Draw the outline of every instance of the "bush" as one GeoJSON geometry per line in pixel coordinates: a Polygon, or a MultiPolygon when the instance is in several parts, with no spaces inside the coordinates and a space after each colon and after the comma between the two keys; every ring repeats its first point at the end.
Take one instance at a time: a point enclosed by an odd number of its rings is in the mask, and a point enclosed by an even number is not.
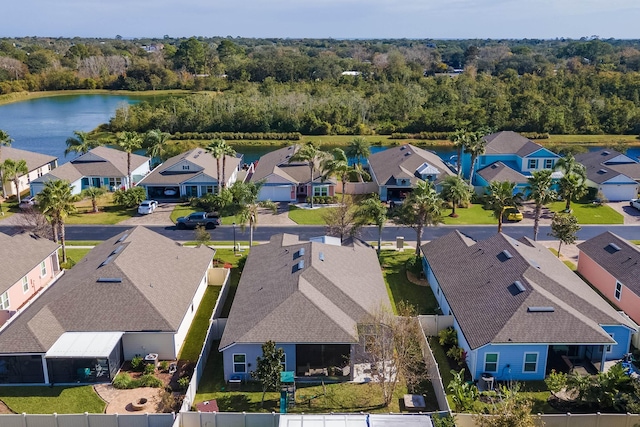
{"type": "Polygon", "coordinates": [[[136,387],[148,387],[159,388],[163,386],[163,385],[162,381],[151,374],[145,374],[140,377],[137,381],[133,381],[136,383],[136,387]]]}
{"type": "Polygon", "coordinates": [[[438,338],[440,345],[445,346],[457,346],[458,342],[456,329],[449,327],[442,330],[438,333],[438,338]]]}
{"type": "Polygon", "coordinates": [[[414,274],[418,275],[420,274],[422,265],[420,260],[418,256],[413,256],[406,261],[405,267],[408,271],[413,273],[414,274]]]}
{"type": "Polygon", "coordinates": [[[185,391],[188,387],[190,382],[190,380],[188,376],[183,377],[179,378],[177,382],[180,389],[181,390],[185,391]]]}
{"type": "Polygon", "coordinates": [[[116,205],[122,206],[126,208],[131,208],[135,207],[141,203],[142,201],[146,199],[146,190],[142,187],[135,187],[125,190],[118,190],[114,192],[113,200],[116,205]]]}
{"type": "Polygon", "coordinates": [[[128,373],[122,372],[117,375],[113,381],[113,387],[117,389],[130,389],[136,387],[132,378],[128,373]]]}
{"type": "Polygon", "coordinates": [[[140,356],[136,356],[132,358],[131,363],[132,369],[139,372],[142,372],[144,368],[144,361],[142,357],[140,356]]]}
{"type": "Polygon", "coordinates": [[[155,370],[155,366],[153,363],[149,363],[144,366],[144,370],[143,371],[145,375],[151,375],[155,373],[156,369],[155,370]]]}
{"type": "Polygon", "coordinates": [[[446,353],[446,355],[455,361],[459,364],[465,363],[466,359],[466,353],[463,348],[456,346],[452,346],[446,353]]]}
{"type": "Polygon", "coordinates": [[[161,361],[159,365],[161,371],[165,372],[168,371],[169,366],[169,362],[167,361],[161,361]]]}

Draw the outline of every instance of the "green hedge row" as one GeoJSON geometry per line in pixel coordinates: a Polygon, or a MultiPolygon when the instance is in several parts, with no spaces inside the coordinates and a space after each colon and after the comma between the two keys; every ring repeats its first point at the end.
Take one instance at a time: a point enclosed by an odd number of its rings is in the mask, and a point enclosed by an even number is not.
{"type": "Polygon", "coordinates": [[[295,141],[303,139],[301,133],[297,132],[282,133],[274,132],[183,132],[185,133],[177,132],[172,135],[172,139],[179,140],[199,140],[222,139],[231,141],[232,140],[272,140],[295,141]]]}

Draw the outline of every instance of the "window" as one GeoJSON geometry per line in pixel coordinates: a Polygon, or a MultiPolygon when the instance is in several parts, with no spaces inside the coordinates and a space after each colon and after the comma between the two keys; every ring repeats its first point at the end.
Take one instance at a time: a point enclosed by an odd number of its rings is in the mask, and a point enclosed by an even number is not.
{"type": "Polygon", "coordinates": [[[622,285],[620,282],[616,282],[615,295],[616,300],[620,300],[621,298],[622,285]]]}
{"type": "Polygon", "coordinates": [[[47,262],[43,261],[40,266],[41,270],[41,274],[40,275],[41,277],[45,277],[47,274],[46,263],[47,262]]]}
{"type": "Polygon", "coordinates": [[[553,167],[553,159],[545,159],[545,169],[552,169],[553,167]]]}
{"type": "Polygon", "coordinates": [[[209,194],[215,194],[215,190],[216,186],[210,185],[206,185],[201,187],[202,193],[202,195],[209,194]]]}
{"type": "Polygon", "coordinates": [[[486,353],[485,356],[484,371],[489,372],[497,372],[498,364],[498,353],[486,353]]]}
{"type": "Polygon", "coordinates": [[[24,276],[22,279],[22,285],[23,293],[27,293],[29,290],[29,285],[27,276],[24,276]]]}
{"type": "Polygon", "coordinates": [[[528,162],[528,168],[531,169],[537,169],[538,161],[537,159],[529,159],[528,162]]]}
{"type": "Polygon", "coordinates": [[[9,299],[8,292],[6,292],[0,295],[0,309],[6,310],[9,309],[10,304],[9,299]]]}
{"type": "Polygon", "coordinates": [[[114,188],[118,189],[117,188],[121,187],[122,183],[122,179],[120,178],[109,178],[109,186],[112,190],[114,188]]]}
{"type": "MultiPolygon", "coordinates": [[[[605,345],[606,353],[611,353],[613,348],[613,345],[605,345]]],[[[613,333],[609,333],[609,336],[613,339],[614,339],[614,335],[613,333]]]]}
{"type": "Polygon", "coordinates": [[[247,371],[246,360],[246,354],[233,354],[233,372],[236,373],[246,373],[247,371]]]}
{"type": "Polygon", "coordinates": [[[324,186],[320,187],[314,187],[314,192],[313,190],[314,196],[328,196],[328,187],[324,186]]]}
{"type": "Polygon", "coordinates": [[[283,353],[281,361],[282,371],[286,371],[286,355],[287,354],[283,353]]]}
{"type": "Polygon", "coordinates": [[[189,170],[189,165],[182,165],[182,169],[185,170],[189,170]]]}
{"type": "Polygon", "coordinates": [[[538,353],[525,353],[524,356],[523,372],[537,372],[538,353]]]}

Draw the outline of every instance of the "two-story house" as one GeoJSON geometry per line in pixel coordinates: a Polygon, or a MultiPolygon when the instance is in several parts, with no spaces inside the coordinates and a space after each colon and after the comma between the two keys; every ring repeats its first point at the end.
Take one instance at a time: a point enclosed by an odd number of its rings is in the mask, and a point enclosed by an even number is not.
{"type": "MultiPolygon", "coordinates": [[[[51,171],[57,167],[57,158],[49,155],[8,147],[3,147],[0,151],[0,164],[9,159],[16,161],[24,160],[26,162],[28,173],[23,175],[19,176],[19,190],[21,193],[29,188],[31,182],[36,179],[51,171]]],[[[13,181],[6,180],[3,184],[4,193],[7,197],[16,195],[15,186],[13,181]]]]}

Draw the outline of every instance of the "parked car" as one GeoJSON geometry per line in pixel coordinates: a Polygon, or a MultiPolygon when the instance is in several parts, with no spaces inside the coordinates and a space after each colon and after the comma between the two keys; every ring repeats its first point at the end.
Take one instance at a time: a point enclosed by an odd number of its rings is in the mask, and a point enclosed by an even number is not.
{"type": "Polygon", "coordinates": [[[150,214],[154,212],[158,205],[158,202],[154,200],[145,200],[139,205],[138,209],[138,213],[142,215],[150,214]]]}
{"type": "Polygon", "coordinates": [[[188,216],[182,217],[177,218],[176,223],[177,228],[181,229],[190,228],[194,228],[198,226],[204,226],[208,229],[212,229],[220,224],[218,214],[216,213],[194,212],[188,216]]]}
{"type": "Polygon", "coordinates": [[[33,208],[36,204],[36,197],[34,196],[28,196],[21,200],[19,207],[21,209],[28,209],[33,208]]]}
{"type": "Polygon", "coordinates": [[[519,221],[523,220],[523,215],[516,206],[510,206],[505,208],[504,214],[504,218],[509,221],[519,221]]]}
{"type": "Polygon", "coordinates": [[[630,206],[635,208],[639,210],[640,210],[640,199],[632,199],[630,202],[630,206]]]}

